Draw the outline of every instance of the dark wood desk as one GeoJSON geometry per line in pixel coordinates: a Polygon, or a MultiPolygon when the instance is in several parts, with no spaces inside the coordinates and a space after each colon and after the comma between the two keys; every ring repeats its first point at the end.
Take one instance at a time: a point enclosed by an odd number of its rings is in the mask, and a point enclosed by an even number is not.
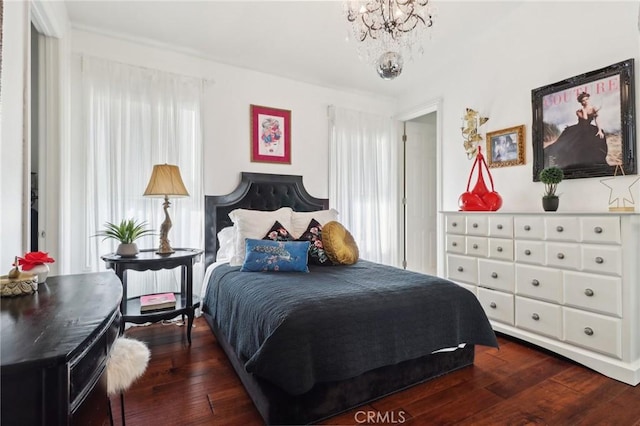
{"type": "Polygon", "coordinates": [[[10,298],[4,297],[0,299],[1,349],[0,365],[1,377],[1,400],[0,421],[2,425],[33,425],[108,424],[108,411],[105,368],[108,354],[119,333],[121,320],[119,307],[123,291],[117,277],[108,272],[100,273],[49,277],[34,294],[10,298]]]}
{"type": "Polygon", "coordinates": [[[200,306],[200,297],[193,294],[192,286],[193,276],[193,264],[200,260],[203,250],[182,248],[169,255],[160,255],[155,253],[156,249],[144,249],[135,257],[123,257],[113,253],[101,257],[106,264],[107,268],[112,268],[121,280],[124,294],[121,304],[121,310],[124,322],[129,322],[140,324],[169,319],[186,314],[188,318],[187,335],[188,343],[191,344],[191,330],[195,314],[195,309],[200,306]],[[158,311],[140,312],[140,297],[127,299],[127,270],[145,271],[150,270],[172,269],[181,266],[181,292],[176,294],[176,309],[158,311]]]}

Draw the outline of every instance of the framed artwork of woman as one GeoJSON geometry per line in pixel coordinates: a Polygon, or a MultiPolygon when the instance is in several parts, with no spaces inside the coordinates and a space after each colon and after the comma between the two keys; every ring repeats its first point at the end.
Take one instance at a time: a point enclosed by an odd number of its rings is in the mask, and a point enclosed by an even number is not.
{"type": "Polygon", "coordinates": [[[623,168],[626,174],[637,174],[635,130],[634,63],[633,58],[619,63],[532,90],[533,124],[532,132],[534,161],[533,168],[533,180],[538,182],[538,173],[545,167],[554,166],[562,168],[566,179],[587,177],[612,176],[617,166],[623,168]]]}

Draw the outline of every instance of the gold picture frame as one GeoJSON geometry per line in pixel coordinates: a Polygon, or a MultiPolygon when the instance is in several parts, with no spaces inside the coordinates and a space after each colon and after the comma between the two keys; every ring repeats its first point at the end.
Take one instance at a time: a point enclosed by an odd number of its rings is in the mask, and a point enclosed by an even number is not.
{"type": "Polygon", "coordinates": [[[525,125],[521,125],[491,132],[487,132],[486,137],[486,156],[488,167],[493,168],[521,165],[525,165],[525,125]]]}

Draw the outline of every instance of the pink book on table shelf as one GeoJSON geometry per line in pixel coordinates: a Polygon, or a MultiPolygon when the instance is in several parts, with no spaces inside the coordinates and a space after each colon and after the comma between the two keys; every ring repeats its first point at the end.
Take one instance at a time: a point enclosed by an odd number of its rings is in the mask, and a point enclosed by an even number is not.
{"type": "Polygon", "coordinates": [[[159,294],[154,294],[144,295],[140,297],[140,304],[142,307],[147,306],[166,305],[171,304],[175,304],[176,300],[174,293],[163,293],[159,294]]]}

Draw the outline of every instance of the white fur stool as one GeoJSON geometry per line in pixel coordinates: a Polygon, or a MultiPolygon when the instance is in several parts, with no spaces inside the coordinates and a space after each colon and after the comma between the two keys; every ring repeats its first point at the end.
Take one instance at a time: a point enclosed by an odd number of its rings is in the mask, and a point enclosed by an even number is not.
{"type": "MultiPolygon", "coordinates": [[[[133,382],[145,372],[150,356],[150,352],[146,345],[142,342],[134,339],[123,337],[119,337],[115,341],[106,365],[107,385],[108,397],[120,393],[122,425],[125,426],[125,420],[124,399],[123,392],[129,388],[133,382]]],[[[113,416],[111,412],[111,404],[109,398],[109,408],[111,423],[113,426],[113,416]]]]}

